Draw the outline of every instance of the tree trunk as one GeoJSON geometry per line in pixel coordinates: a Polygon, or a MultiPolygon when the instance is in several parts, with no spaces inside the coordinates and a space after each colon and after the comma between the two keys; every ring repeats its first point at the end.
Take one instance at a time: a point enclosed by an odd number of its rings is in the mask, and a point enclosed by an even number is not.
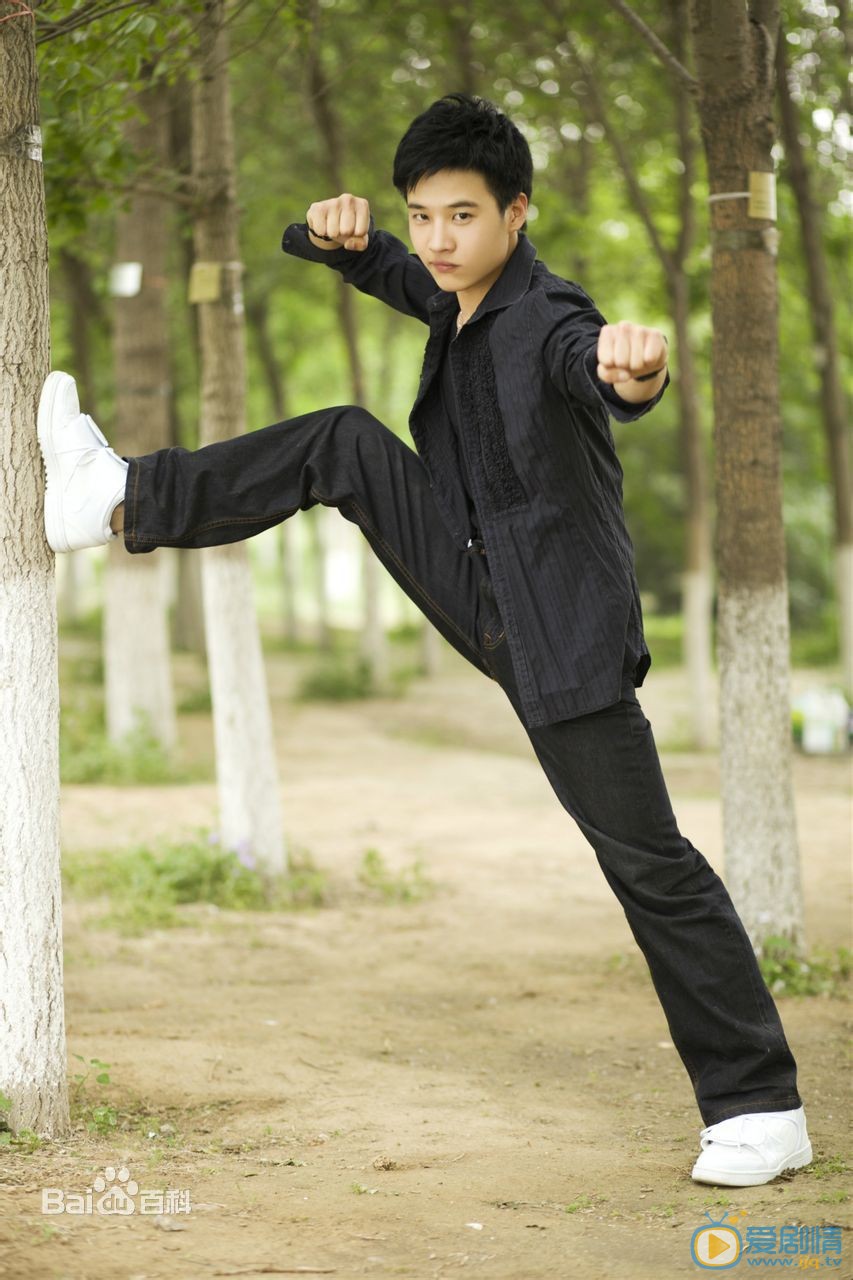
{"type": "MultiPolygon", "coordinates": [[[[242,850],[270,875],[282,871],[286,860],[275,747],[249,560],[244,542],[200,549],[213,709],[223,846],[242,850]]],[[[198,304],[201,366],[201,441],[206,444],[245,433],[245,336],[239,252],[233,133],[228,76],[228,42],[224,0],[205,0],[200,34],[199,75],[193,87],[193,169],[208,198],[194,225],[195,260],[213,265],[220,296],[198,304]]]]}
{"type": "Polygon", "coordinates": [[[778,365],[776,238],[772,210],[736,194],[749,190],[750,180],[766,190],[772,182],[774,52],[778,22],[778,0],[751,4],[749,17],[741,0],[691,0],[690,16],[699,86],[699,107],[709,175],[712,257],[711,281],[717,505],[716,556],[718,571],[718,662],[720,673],[721,777],[727,877],[730,891],[756,948],[771,934],[802,944],[802,900],[792,783],[788,597],[782,515],[778,365]]]}
{"type": "MultiPolygon", "coordinates": [[[[150,453],[170,445],[170,377],[167,314],[165,297],[169,216],[165,200],[135,193],[118,213],[115,249],[117,268],[142,267],[138,290],[126,295],[127,285],[120,281],[115,298],[113,339],[116,394],[115,446],[118,453],[130,456],[150,453]]],[[[176,744],[176,730],[168,612],[168,574],[172,559],[165,556],[129,557],[120,538],[109,546],[105,579],[103,637],[106,724],[109,740],[118,746],[142,718],[155,739],[168,750],[176,744]]],[[[167,163],[167,119],[162,106],[162,92],[159,86],[142,91],[137,101],[143,117],[129,119],[124,128],[126,148],[143,159],[149,156],[165,167],[167,163]]]]}
{"type": "MultiPolygon", "coordinates": [[[[247,318],[255,339],[258,357],[266,379],[273,417],[272,421],[285,421],[289,416],[287,390],[281,371],[281,366],[270,331],[269,316],[269,294],[265,293],[250,300],[247,304],[247,318]]],[[[299,625],[297,601],[297,588],[299,580],[297,546],[299,528],[294,520],[285,520],[279,526],[279,543],[281,596],[284,639],[292,643],[299,640],[299,625]]]]}
{"type": "Polygon", "coordinates": [[[46,542],[43,519],[44,479],[36,432],[36,408],[49,365],[48,255],[39,119],[39,99],[33,18],[3,6],[0,40],[0,400],[0,692],[0,1028],[0,1090],[12,1103],[6,1120],[14,1132],[26,1128],[50,1138],[69,1132],[64,1015],[59,826],[59,705],[55,559],[46,542]]]}
{"type": "MultiPolygon", "coordinates": [[[[308,71],[311,92],[310,97],[323,146],[328,180],[336,195],[345,191],[340,141],[340,129],[322,62],[318,0],[311,0],[311,29],[309,37],[308,71]]],[[[370,671],[372,682],[381,685],[387,681],[389,661],[388,645],[381,616],[380,581],[384,570],[366,538],[361,539],[362,588],[364,617],[360,649],[370,671]]],[[[340,327],[344,336],[350,370],[353,403],[365,407],[364,378],[358,338],[353,290],[339,278],[337,284],[337,301],[340,327]]]]}
{"type": "MultiPolygon", "coordinates": [[[[175,548],[177,589],[172,616],[172,644],[175,649],[197,653],[205,662],[207,656],[201,578],[201,558],[193,549],[175,548]]],[[[168,116],[170,164],[173,170],[181,174],[190,174],[192,170],[191,141],[191,91],[188,83],[182,76],[170,87],[168,116]]],[[[190,274],[193,260],[193,237],[190,219],[183,211],[179,211],[173,222],[175,229],[175,247],[185,283],[184,297],[188,296],[190,274]]],[[[187,442],[180,439],[175,361],[170,354],[170,444],[174,446],[187,442]]],[[[187,313],[191,338],[190,349],[197,361],[199,342],[197,308],[188,304],[187,313]]]]}
{"type": "Polygon", "coordinates": [[[796,104],[792,101],[787,76],[784,32],[780,29],[777,45],[777,87],[787,173],[795,198],[801,230],[815,347],[814,355],[821,379],[821,406],[827,446],[829,472],[832,477],[835,521],[836,565],[840,628],[841,672],[848,698],[853,700],[853,499],[847,422],[840,370],[833,301],[822,238],[818,208],[812,196],[810,176],[800,138],[796,104]]]}

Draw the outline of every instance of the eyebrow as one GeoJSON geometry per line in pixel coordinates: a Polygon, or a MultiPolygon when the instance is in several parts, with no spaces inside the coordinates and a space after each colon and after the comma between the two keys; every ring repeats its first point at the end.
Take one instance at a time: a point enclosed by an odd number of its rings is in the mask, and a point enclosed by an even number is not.
{"type": "MultiPolygon", "coordinates": [[[[463,200],[465,199],[449,203],[444,207],[451,208],[470,207],[477,208],[481,207],[478,203],[471,200],[463,200]]],[[[425,210],[427,206],[420,204],[408,202],[407,208],[415,210],[425,210]]]]}

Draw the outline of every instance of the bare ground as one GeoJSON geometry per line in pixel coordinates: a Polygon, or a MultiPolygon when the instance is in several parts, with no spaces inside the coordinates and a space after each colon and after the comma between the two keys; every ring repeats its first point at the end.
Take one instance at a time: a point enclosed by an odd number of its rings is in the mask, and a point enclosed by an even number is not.
{"type": "MultiPolygon", "coordinates": [[[[695,1273],[689,1241],[706,1214],[745,1225],[843,1224],[843,1274],[853,1275],[847,1178],[840,1162],[849,1156],[849,1066],[844,1059],[846,1003],[838,998],[779,998],[780,1009],[797,1061],[815,1154],[813,1168],[747,1191],[697,1186],[689,1177],[702,1121],[642,959],[588,845],[552,793],[502,692],[447,650],[442,677],[416,681],[403,699],[328,706],[291,704],[288,696],[302,660],[273,654],[269,663],[288,834],[329,874],[329,905],[307,912],[270,914],[187,908],[190,925],[129,938],[91,926],[92,903],[65,905],[68,1052],[109,1062],[112,1082],[102,1090],[129,1126],[108,1137],[77,1130],[69,1140],[0,1158],[0,1277],[86,1280],[266,1274],[439,1277],[463,1273],[489,1280],[658,1279],[695,1273]],[[43,1216],[41,1188],[83,1193],[106,1166],[126,1166],[141,1189],[189,1191],[190,1213],[43,1216]],[[356,873],[371,846],[398,872],[420,859],[436,890],[422,901],[389,904],[364,889],[356,873]]],[[[810,944],[830,948],[850,944],[850,760],[796,757],[795,778],[810,944]]],[[[63,848],[114,846],[216,826],[216,788],[207,783],[176,787],[66,786],[62,798],[63,848]]],[[[683,731],[687,695],[681,671],[651,673],[639,696],[655,730],[680,827],[723,874],[717,757],[665,750],[683,731]]],[[[181,720],[189,756],[210,753],[210,718],[199,714],[181,720]]],[[[199,678],[191,659],[177,664],[182,682],[199,678]]]]}

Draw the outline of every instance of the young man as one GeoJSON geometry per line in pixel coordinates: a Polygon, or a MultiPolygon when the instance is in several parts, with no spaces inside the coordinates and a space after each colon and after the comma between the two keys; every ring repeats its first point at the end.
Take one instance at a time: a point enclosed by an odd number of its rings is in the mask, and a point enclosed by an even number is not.
{"type": "Polygon", "coordinates": [[[245,539],[319,502],[357,524],[391,574],[454,648],[505,691],[559,800],[589,841],[643,953],[706,1126],[692,1174],[696,1181],[735,1186],[758,1185],[812,1160],[793,1056],[750,943],[721,879],[677,827],[648,721],[634,693],[650,667],[630,539],[622,510],[622,475],[607,415],[631,423],[650,411],[669,383],[664,334],[630,322],[608,325],[582,288],[549,272],[524,232],[533,179],[530,152],[521,132],[486,100],[450,93],[415,119],[397,147],[392,181],[406,202],[413,253],[390,233],[375,229],[366,199],[346,194],[309,205],[306,222],[285,229],[284,251],[331,267],[356,287],[430,326],[422,375],[410,422],[415,452],[368,412],[352,405],[323,409],[194,451],[175,448],[121,460],[77,402],[73,378],[53,372],[41,397],[38,430],[47,468],[46,530],[56,552],[105,542],[123,532],[126,551],[138,555],[162,546],[203,547],[245,539]]]}

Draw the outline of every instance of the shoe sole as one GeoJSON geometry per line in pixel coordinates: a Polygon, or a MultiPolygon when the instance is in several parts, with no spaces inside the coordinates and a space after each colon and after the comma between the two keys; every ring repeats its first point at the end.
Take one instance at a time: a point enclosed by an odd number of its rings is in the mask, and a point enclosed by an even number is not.
{"type": "Polygon", "coordinates": [[[75,381],[71,376],[60,371],[53,371],[48,376],[43,387],[38,409],[37,434],[44,461],[46,485],[44,511],[45,529],[48,542],[53,552],[67,552],[70,547],[64,532],[64,520],[62,508],[62,497],[59,486],[51,486],[51,470],[58,474],[58,465],[53,445],[53,432],[54,408],[61,388],[75,381]]]}
{"type": "Polygon", "coordinates": [[[805,1146],[792,1155],[778,1168],[750,1175],[732,1170],[723,1170],[712,1173],[700,1171],[698,1176],[695,1172],[691,1174],[694,1181],[708,1184],[726,1186],[750,1186],[761,1185],[771,1181],[787,1170],[799,1168],[810,1163],[813,1158],[812,1144],[808,1141],[805,1146]]]}

